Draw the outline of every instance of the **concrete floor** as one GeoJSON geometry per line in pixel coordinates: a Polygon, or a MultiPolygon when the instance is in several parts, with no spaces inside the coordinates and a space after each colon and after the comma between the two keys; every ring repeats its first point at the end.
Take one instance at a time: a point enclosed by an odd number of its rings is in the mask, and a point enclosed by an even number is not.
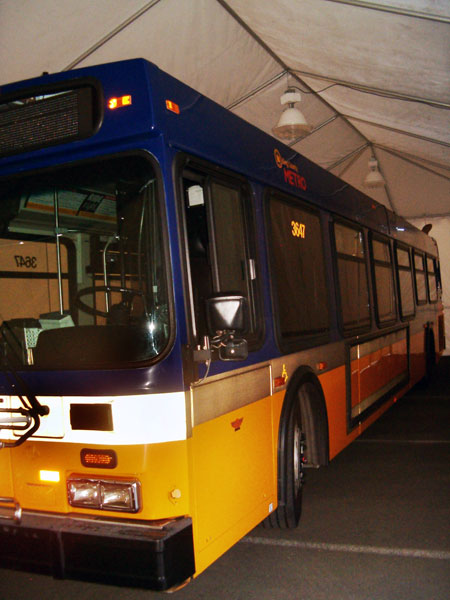
{"type": "MultiPolygon", "coordinates": [[[[298,529],[293,531],[268,530],[258,527],[195,580],[174,595],[179,600],[404,600],[447,600],[450,596],[450,476],[450,356],[441,361],[434,380],[428,387],[416,386],[358,440],[343,452],[327,468],[307,471],[302,520],[298,529]]],[[[0,570],[0,600],[80,600],[141,600],[162,597],[154,592],[69,581],[57,581],[45,576],[0,570]]]]}

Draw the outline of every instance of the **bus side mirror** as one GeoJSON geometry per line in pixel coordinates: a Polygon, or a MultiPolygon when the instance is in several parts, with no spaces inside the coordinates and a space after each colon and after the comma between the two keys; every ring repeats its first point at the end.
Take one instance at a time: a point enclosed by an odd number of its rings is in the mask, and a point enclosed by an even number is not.
{"type": "Polygon", "coordinates": [[[209,334],[212,336],[211,343],[211,347],[219,350],[219,358],[224,361],[245,360],[248,355],[248,348],[247,341],[241,337],[248,329],[248,324],[249,320],[247,299],[242,295],[235,293],[220,293],[206,299],[206,319],[209,334]]]}
{"type": "Polygon", "coordinates": [[[215,336],[220,332],[229,331],[242,335],[247,331],[248,323],[248,309],[247,300],[244,296],[232,293],[220,293],[206,299],[206,315],[208,331],[210,335],[215,336]]]}

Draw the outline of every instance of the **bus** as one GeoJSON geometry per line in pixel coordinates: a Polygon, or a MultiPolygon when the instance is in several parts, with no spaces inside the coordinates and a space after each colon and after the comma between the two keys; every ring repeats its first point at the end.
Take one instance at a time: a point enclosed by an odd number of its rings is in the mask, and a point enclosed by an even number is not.
{"type": "Polygon", "coordinates": [[[45,75],[2,87],[0,104],[0,566],[68,578],[164,590],[179,586],[196,576],[256,526],[294,528],[299,524],[305,468],[326,465],[416,382],[430,375],[445,346],[438,248],[432,237],[333,175],[141,58],[45,75]]]}

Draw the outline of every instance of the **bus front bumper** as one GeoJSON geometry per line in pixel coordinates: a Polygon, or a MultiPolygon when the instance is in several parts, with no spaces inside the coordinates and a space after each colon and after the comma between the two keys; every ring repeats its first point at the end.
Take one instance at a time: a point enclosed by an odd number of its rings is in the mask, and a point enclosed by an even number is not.
{"type": "Polygon", "coordinates": [[[77,518],[73,516],[24,512],[21,516],[20,524],[9,521],[0,521],[0,567],[28,571],[50,575],[60,579],[72,579],[159,590],[164,590],[180,584],[193,575],[195,570],[191,519],[183,518],[164,523],[122,522],[84,518],[77,518]]]}

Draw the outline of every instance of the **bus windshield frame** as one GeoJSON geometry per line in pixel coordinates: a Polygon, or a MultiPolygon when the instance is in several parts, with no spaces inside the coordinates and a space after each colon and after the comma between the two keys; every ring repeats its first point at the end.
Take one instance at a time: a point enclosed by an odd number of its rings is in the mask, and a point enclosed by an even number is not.
{"type": "Polygon", "coordinates": [[[2,343],[0,358],[4,365],[22,369],[50,368],[55,369],[115,368],[153,362],[165,352],[171,338],[169,318],[168,254],[163,211],[161,207],[157,169],[144,153],[118,155],[6,180],[0,184],[1,215],[0,242],[0,324],[2,343]]]}

